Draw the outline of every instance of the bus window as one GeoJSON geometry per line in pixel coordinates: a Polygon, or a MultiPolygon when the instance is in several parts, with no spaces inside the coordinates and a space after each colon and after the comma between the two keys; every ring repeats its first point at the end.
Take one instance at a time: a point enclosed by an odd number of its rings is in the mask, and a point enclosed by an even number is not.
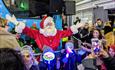
{"type": "Polygon", "coordinates": [[[3,0],[4,3],[8,9],[10,13],[15,15],[16,17],[21,18],[28,18],[29,16],[29,0],[3,0]]]}
{"type": "Polygon", "coordinates": [[[11,14],[13,14],[18,18],[39,18],[42,16],[40,15],[48,14],[49,10],[49,0],[3,0],[4,2],[4,3],[8,9],[11,14]]]}

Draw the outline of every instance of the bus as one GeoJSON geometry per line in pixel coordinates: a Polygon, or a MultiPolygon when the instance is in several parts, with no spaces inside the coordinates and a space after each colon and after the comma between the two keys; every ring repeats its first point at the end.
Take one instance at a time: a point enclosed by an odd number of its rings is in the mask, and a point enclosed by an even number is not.
{"type": "MultiPolygon", "coordinates": [[[[0,0],[0,17],[5,18],[6,18],[6,16],[7,14],[16,16],[17,20],[20,21],[24,21],[25,22],[27,26],[31,27],[33,23],[37,25],[38,29],[39,28],[39,24],[41,20],[41,19],[38,15],[30,16],[32,14],[28,11],[33,8],[29,8],[29,0],[0,0]]],[[[62,18],[60,14],[56,15],[53,15],[54,21],[56,24],[56,28],[58,29],[62,29],[62,18]]]]}
{"type": "MultiPolygon", "coordinates": [[[[18,21],[22,21],[26,23],[26,26],[30,27],[34,24],[36,24],[36,25],[39,30],[40,26],[40,23],[41,19],[39,15],[37,15],[31,16],[30,10],[31,10],[33,9],[28,7],[30,7],[29,2],[29,0],[0,0],[0,17],[4,18],[5,19],[7,14],[12,15],[10,16],[14,15],[18,21]]],[[[54,20],[55,24],[57,29],[62,29],[62,19],[61,14],[57,14],[55,15],[55,14],[51,16],[55,19],[54,20]]],[[[8,22],[9,27],[9,31],[13,29],[14,28],[14,24],[10,22],[8,22]]]]}

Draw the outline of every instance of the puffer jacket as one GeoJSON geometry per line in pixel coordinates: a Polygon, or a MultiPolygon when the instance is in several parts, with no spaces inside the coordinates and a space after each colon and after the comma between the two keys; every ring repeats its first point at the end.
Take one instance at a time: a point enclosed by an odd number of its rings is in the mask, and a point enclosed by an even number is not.
{"type": "Polygon", "coordinates": [[[14,48],[12,49],[20,50],[20,46],[17,41],[14,35],[10,33],[9,32],[4,30],[0,30],[0,48],[14,48]]]}

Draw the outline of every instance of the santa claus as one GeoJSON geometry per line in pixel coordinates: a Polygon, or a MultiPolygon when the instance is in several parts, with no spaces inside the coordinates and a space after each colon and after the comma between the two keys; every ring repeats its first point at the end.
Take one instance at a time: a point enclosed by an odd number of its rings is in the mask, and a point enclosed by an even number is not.
{"type": "Polygon", "coordinates": [[[84,25],[82,24],[72,25],[71,27],[66,30],[57,30],[55,26],[55,24],[52,17],[45,16],[40,23],[40,30],[34,30],[26,26],[25,23],[17,21],[15,17],[13,17],[15,16],[11,17],[8,15],[5,17],[10,21],[14,23],[16,25],[15,30],[15,31],[19,33],[23,33],[32,38],[35,40],[39,48],[39,49],[43,50],[43,46],[45,45],[49,46],[54,50],[56,50],[58,47],[60,43],[61,38],[68,37],[66,36],[71,36],[71,35],[76,33],[79,31],[77,29],[82,26],[84,25]]]}

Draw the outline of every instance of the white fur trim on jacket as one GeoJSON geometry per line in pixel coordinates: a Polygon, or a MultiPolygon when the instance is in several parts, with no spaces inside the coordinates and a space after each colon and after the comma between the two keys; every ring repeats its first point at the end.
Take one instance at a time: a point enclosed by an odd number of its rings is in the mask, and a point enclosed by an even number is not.
{"type": "Polygon", "coordinates": [[[76,25],[72,25],[70,28],[73,33],[74,34],[78,33],[78,27],[76,25]]]}
{"type": "Polygon", "coordinates": [[[40,28],[40,33],[43,34],[44,32],[44,30],[40,28]]]}
{"type": "Polygon", "coordinates": [[[15,31],[18,33],[22,33],[22,32],[25,27],[25,23],[21,22],[20,21],[16,27],[15,26],[15,31]]]}

